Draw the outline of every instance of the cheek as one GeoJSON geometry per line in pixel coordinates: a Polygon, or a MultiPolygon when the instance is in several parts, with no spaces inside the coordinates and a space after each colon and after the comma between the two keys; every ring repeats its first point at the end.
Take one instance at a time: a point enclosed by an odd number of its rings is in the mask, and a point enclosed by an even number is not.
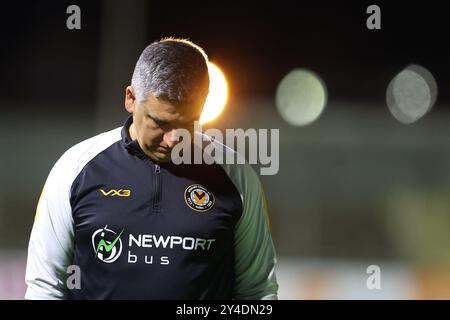
{"type": "Polygon", "coordinates": [[[159,143],[163,138],[163,132],[164,131],[155,129],[149,126],[144,126],[142,129],[141,134],[141,138],[144,143],[149,146],[153,144],[159,144],[159,143]]]}

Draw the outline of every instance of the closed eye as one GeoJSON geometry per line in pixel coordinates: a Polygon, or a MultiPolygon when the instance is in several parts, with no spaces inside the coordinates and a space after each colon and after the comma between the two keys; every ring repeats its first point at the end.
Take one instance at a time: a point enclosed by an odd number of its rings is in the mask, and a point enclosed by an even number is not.
{"type": "Polygon", "coordinates": [[[147,118],[151,119],[156,125],[164,129],[167,129],[175,127],[175,128],[182,127],[180,128],[185,127],[190,128],[188,127],[193,127],[195,123],[195,121],[198,121],[197,117],[196,119],[195,119],[179,125],[177,125],[174,123],[158,119],[154,117],[149,114],[146,114],[147,118]]]}
{"type": "Polygon", "coordinates": [[[166,127],[170,125],[170,123],[166,121],[155,118],[148,114],[147,113],[147,118],[151,119],[156,124],[160,127],[166,127]]]}

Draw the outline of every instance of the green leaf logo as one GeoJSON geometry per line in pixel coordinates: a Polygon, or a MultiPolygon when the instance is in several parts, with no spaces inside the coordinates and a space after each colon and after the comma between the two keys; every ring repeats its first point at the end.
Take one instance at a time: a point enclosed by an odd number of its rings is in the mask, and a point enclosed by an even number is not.
{"type": "Polygon", "coordinates": [[[92,242],[95,253],[95,257],[102,261],[106,263],[112,263],[118,259],[122,251],[122,243],[120,238],[124,231],[124,228],[118,234],[114,231],[108,228],[107,224],[105,227],[97,230],[93,233],[92,238],[92,242]]]}

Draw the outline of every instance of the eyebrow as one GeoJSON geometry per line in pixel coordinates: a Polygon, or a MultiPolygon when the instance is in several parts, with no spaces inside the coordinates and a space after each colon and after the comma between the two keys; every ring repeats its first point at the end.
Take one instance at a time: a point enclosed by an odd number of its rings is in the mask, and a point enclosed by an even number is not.
{"type": "MultiPolygon", "coordinates": [[[[155,117],[148,113],[147,112],[147,116],[153,120],[154,122],[160,126],[164,126],[172,124],[171,123],[171,122],[166,120],[162,120],[155,117]]],[[[195,119],[191,119],[183,123],[178,123],[176,124],[183,125],[189,124],[197,120],[199,119],[193,118],[195,119]]]]}
{"type": "Polygon", "coordinates": [[[170,122],[165,120],[163,120],[156,118],[155,117],[148,113],[147,112],[147,116],[150,118],[156,123],[161,126],[168,125],[170,124],[170,122]]]}

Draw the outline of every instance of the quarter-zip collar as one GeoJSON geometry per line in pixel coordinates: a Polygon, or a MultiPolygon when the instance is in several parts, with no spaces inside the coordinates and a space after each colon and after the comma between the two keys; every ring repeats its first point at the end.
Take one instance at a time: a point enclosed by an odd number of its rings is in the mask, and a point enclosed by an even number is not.
{"type": "Polygon", "coordinates": [[[148,158],[149,159],[153,162],[153,160],[146,155],[141,148],[137,140],[133,140],[130,135],[129,133],[129,129],[132,123],[133,123],[133,119],[131,115],[130,115],[125,122],[122,128],[121,133],[122,141],[126,149],[135,155],[142,159],[148,158]]]}

